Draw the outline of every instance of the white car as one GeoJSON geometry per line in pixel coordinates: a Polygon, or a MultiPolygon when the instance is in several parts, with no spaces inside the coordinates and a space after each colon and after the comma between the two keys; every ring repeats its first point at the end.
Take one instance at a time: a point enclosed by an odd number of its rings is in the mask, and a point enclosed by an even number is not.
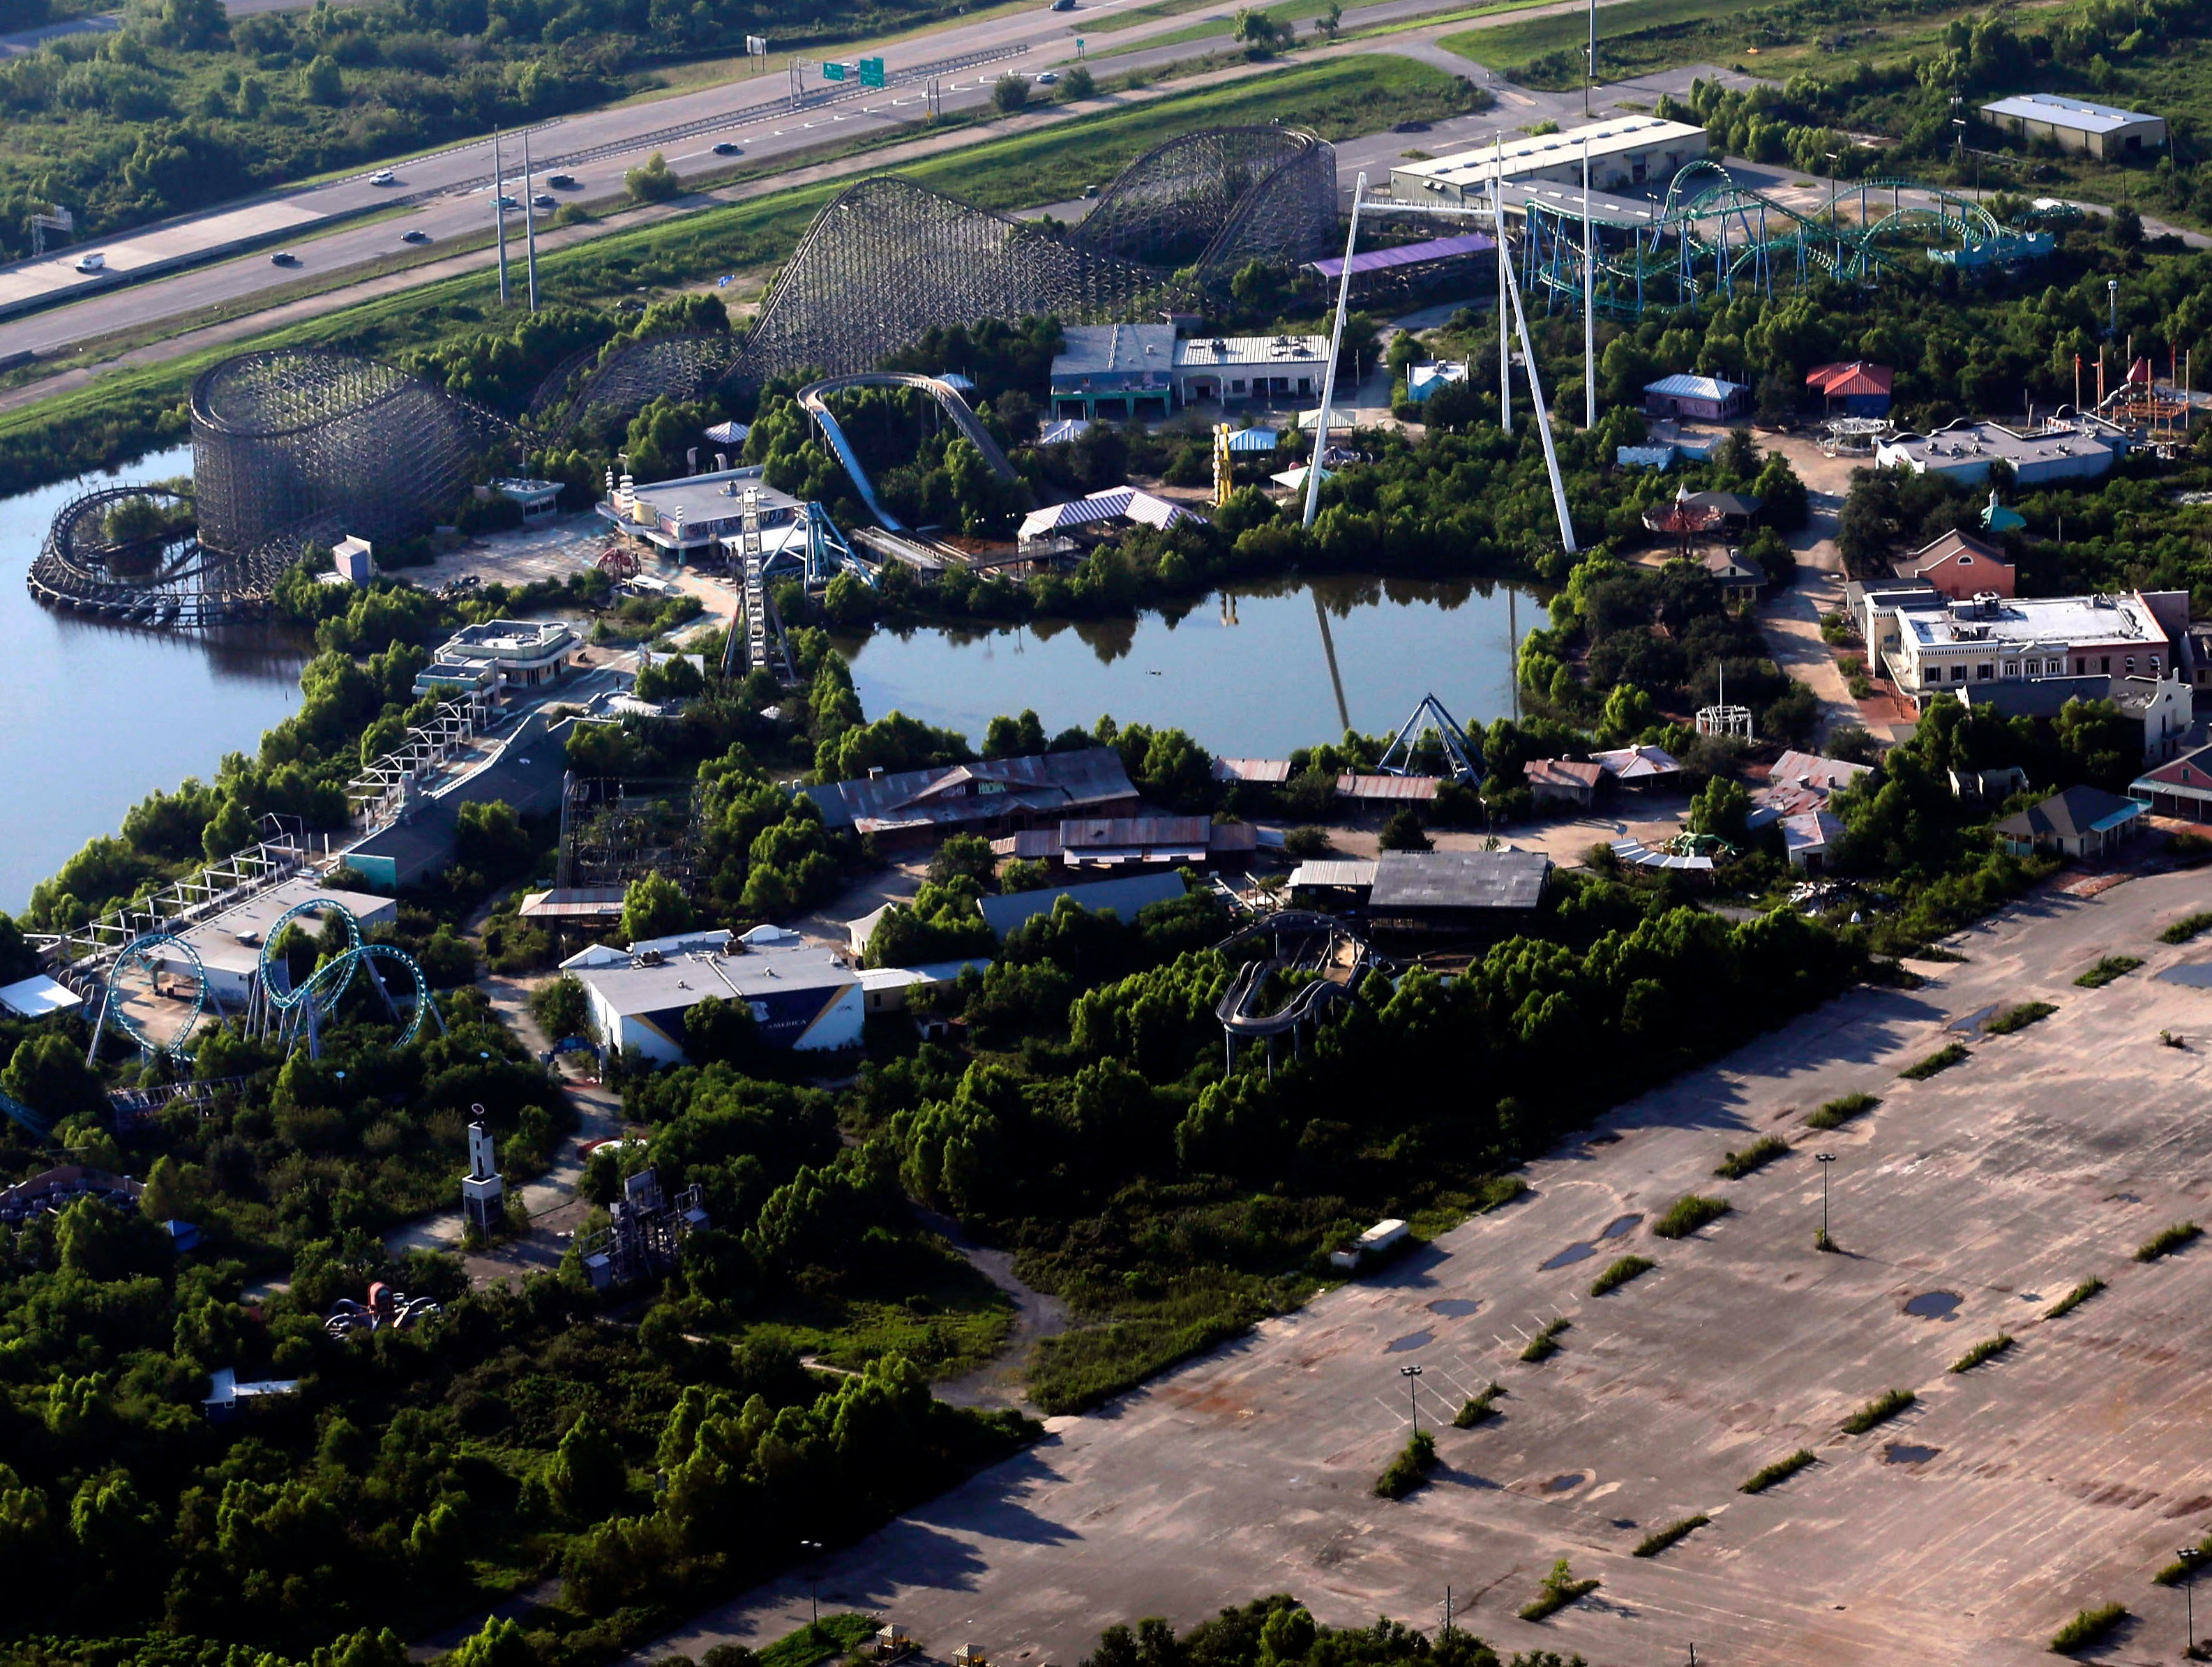
{"type": "Polygon", "coordinates": [[[382,169],[370,175],[369,183],[374,186],[388,186],[397,183],[396,175],[390,169],[382,169]]]}
{"type": "Polygon", "coordinates": [[[1059,75],[1054,71],[1045,71],[1035,77],[1036,85],[1046,86],[1056,84],[1060,79],[1059,75]]]}
{"type": "Polygon", "coordinates": [[[88,274],[99,273],[105,270],[105,255],[100,252],[89,252],[82,256],[76,264],[76,270],[81,273],[88,274]]]}

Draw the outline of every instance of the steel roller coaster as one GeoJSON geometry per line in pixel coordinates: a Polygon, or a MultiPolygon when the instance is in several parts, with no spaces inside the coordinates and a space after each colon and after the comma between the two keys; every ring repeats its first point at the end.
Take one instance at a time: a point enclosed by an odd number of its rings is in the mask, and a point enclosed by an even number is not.
{"type": "MultiPolygon", "coordinates": [[[[1699,160],[1678,173],[1662,203],[1648,212],[1591,203],[1596,307],[1615,317],[1634,317],[1650,308],[1678,309],[1752,293],[1771,296],[1778,280],[1801,284],[1820,276],[1856,285],[1875,282],[1914,249],[1924,251],[1930,262],[1969,270],[2012,266],[2050,254],[2052,235],[2005,227],[1981,203],[1945,190],[1892,177],[1864,179],[1838,190],[1825,209],[1812,214],[1743,183],[1721,164],[1699,160]]],[[[1585,220],[1579,194],[1555,191],[1528,194],[1520,258],[1525,285],[1545,294],[1548,307],[1565,300],[1581,306],[1585,220]]]]}

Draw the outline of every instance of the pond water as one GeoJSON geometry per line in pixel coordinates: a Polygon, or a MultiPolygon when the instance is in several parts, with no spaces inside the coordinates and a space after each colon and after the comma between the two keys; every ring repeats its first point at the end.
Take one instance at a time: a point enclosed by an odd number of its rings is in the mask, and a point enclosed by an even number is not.
{"type": "Polygon", "coordinates": [[[210,777],[225,752],[254,749],[263,731],[295,709],[306,648],[268,631],[246,630],[216,640],[128,629],[50,610],[32,600],[24,581],[54,512],[80,490],[112,479],[158,480],[191,473],[189,446],[144,457],[110,475],[95,475],[0,500],[0,909],[21,910],[32,890],[91,837],[116,831],[126,809],[155,788],[172,788],[186,776],[210,777]]]}
{"type": "Polygon", "coordinates": [[[978,746],[992,716],[1034,708],[1048,734],[1110,713],[1118,722],[1182,728],[1216,755],[1283,758],[1294,748],[1338,740],[1347,725],[1366,733],[1394,731],[1431,691],[1469,729],[1512,712],[1515,645],[1547,620],[1534,595],[1502,585],[1334,577],[1215,594],[1182,615],[984,631],[927,627],[840,640],[869,718],[894,711],[961,732],[978,746]]]}

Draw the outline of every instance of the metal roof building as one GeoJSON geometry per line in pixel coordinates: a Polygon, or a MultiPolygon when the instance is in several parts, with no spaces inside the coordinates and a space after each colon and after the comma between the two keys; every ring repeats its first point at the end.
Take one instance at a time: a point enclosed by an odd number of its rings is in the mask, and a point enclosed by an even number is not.
{"type": "Polygon", "coordinates": [[[1062,897],[1070,898],[1085,910],[1110,909],[1123,923],[1132,922],[1141,909],[1153,903],[1174,900],[1187,894],[1181,874],[1171,871],[981,898],[979,906],[987,924],[1001,940],[1036,916],[1053,912],[1062,897]]]}
{"type": "Polygon", "coordinates": [[[1509,185],[1542,182],[1581,186],[1584,142],[1587,137],[1593,191],[1612,191],[1625,186],[1663,185],[1685,165],[1707,155],[1707,135],[1705,128],[1646,115],[1627,115],[1497,146],[1485,146],[1431,160],[1403,162],[1391,169],[1391,195],[1401,201],[1464,203],[1486,196],[1492,179],[1501,175],[1509,185]]]}
{"type": "Polygon", "coordinates": [[[1057,821],[1080,810],[1097,816],[1133,812],[1139,799],[1117,751],[1110,747],[1095,748],[894,773],[799,789],[820,808],[826,827],[868,833],[946,834],[985,824],[1024,825],[1057,821]]]}
{"type": "Polygon", "coordinates": [[[1097,417],[1102,402],[1112,408],[1105,414],[1120,419],[1145,414],[1139,408],[1149,402],[1154,415],[1164,417],[1168,414],[1177,342],[1172,324],[1112,324],[1064,327],[1062,350],[1053,357],[1049,378],[1051,410],[1057,418],[1097,417]]]}
{"type": "Polygon", "coordinates": [[[1472,927],[1530,912],[1540,906],[1553,864],[1543,852],[1498,851],[1384,852],[1377,858],[1368,912],[1376,923],[1413,929],[1472,927]]]}
{"type": "Polygon", "coordinates": [[[2010,96],[1981,106],[1982,113],[1995,124],[2026,138],[2048,138],[2063,148],[2106,161],[2167,144],[2167,123],[2160,117],[2055,94],[2037,93],[2010,96]]]}

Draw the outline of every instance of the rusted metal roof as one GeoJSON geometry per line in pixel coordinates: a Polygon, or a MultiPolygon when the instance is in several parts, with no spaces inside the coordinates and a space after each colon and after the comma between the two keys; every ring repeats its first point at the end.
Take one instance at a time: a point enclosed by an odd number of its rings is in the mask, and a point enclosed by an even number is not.
{"type": "Polygon", "coordinates": [[[1542,852],[1479,851],[1386,852],[1379,857],[1369,907],[1379,915],[1395,909],[1534,910],[1540,905],[1553,864],[1542,852]]]}
{"type": "Polygon", "coordinates": [[[1290,761],[1216,757],[1212,763],[1212,778],[1217,781],[1240,781],[1264,785],[1280,785],[1287,782],[1291,773],[1290,761]]]}
{"type": "Polygon", "coordinates": [[[1336,788],[1337,796],[1363,801],[1401,802],[1433,802],[1441,778],[1423,776],[1372,775],[1346,773],[1339,775],[1336,788]]]}
{"type": "Polygon", "coordinates": [[[1531,787],[1546,786],[1586,794],[1594,789],[1605,773],[1598,763],[1553,759],[1529,761],[1524,764],[1524,777],[1531,787]]]}
{"type": "Polygon", "coordinates": [[[621,916],[626,892],[619,886],[554,889],[528,895],[518,911],[520,917],[528,919],[563,918],[613,918],[621,916]]]}
{"type": "Polygon", "coordinates": [[[922,769],[802,788],[821,809],[826,826],[867,832],[932,826],[952,827],[1014,813],[1064,812],[1137,797],[1117,751],[1109,746],[922,769]]]}

